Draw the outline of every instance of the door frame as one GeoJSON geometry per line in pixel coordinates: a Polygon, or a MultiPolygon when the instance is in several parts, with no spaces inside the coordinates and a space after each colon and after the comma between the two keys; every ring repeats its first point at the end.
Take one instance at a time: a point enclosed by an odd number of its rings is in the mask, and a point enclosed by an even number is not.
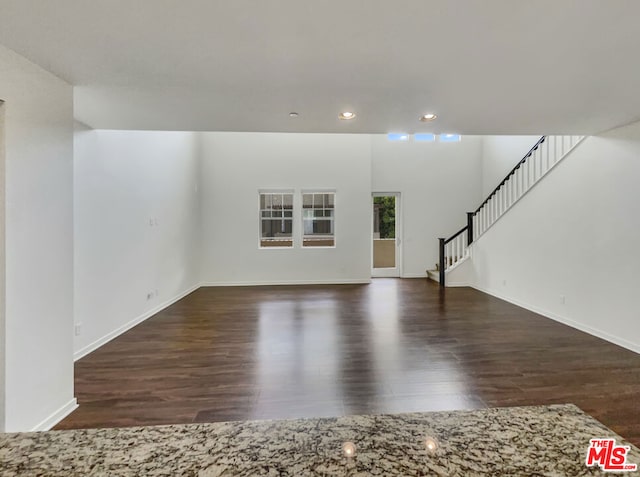
{"type": "Polygon", "coordinates": [[[4,100],[0,99],[0,272],[0,379],[0,432],[6,431],[6,325],[6,225],[6,146],[6,109],[4,100]]]}
{"type": "Polygon", "coordinates": [[[402,233],[403,229],[401,192],[396,191],[394,192],[372,192],[371,197],[371,218],[370,223],[371,239],[371,275],[373,278],[384,277],[402,277],[403,251],[403,240],[402,233]],[[392,268],[374,268],[373,265],[374,256],[373,243],[374,217],[373,198],[378,197],[383,197],[385,196],[394,196],[396,205],[396,219],[395,223],[396,233],[396,267],[392,268]]]}

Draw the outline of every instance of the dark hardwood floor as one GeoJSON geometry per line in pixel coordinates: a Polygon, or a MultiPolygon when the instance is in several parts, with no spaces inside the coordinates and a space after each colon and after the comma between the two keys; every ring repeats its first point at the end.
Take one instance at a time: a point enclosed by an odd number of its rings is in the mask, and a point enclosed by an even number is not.
{"type": "Polygon", "coordinates": [[[143,425],[253,419],[316,417],[366,413],[386,413],[561,403],[572,402],[635,444],[640,446],[640,356],[624,349],[469,288],[440,290],[438,285],[425,279],[376,279],[368,285],[202,288],[76,363],[76,395],[81,407],[58,425],[57,429],[143,425]]]}

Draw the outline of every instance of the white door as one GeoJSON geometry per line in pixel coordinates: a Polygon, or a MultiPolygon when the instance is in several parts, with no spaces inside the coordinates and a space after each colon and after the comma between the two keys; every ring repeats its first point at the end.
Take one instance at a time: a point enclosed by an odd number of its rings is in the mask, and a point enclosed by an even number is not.
{"type": "Polygon", "coordinates": [[[401,230],[400,217],[400,193],[373,193],[372,200],[372,277],[400,277],[402,257],[401,248],[402,241],[400,234],[401,230]]]}

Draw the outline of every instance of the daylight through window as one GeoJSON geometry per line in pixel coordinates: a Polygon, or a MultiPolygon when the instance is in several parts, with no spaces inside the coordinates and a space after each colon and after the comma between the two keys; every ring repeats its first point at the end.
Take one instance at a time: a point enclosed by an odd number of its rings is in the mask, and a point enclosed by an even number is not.
{"type": "Polygon", "coordinates": [[[335,193],[320,192],[322,193],[303,193],[303,247],[331,247],[335,246],[334,222],[335,204],[335,193]]]}
{"type": "Polygon", "coordinates": [[[293,225],[293,194],[289,193],[268,192],[264,193],[260,193],[260,247],[293,247],[293,237],[292,233],[293,225]]]}

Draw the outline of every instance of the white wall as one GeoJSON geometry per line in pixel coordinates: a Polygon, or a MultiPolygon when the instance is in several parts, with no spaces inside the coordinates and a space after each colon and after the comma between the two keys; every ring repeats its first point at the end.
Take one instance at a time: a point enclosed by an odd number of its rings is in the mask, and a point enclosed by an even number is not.
{"type": "Polygon", "coordinates": [[[170,303],[198,284],[199,204],[198,192],[199,160],[195,133],[86,130],[78,125],[75,136],[75,322],[81,325],[81,334],[75,337],[76,358],[82,356],[170,303]]]}
{"type": "Polygon", "coordinates": [[[473,245],[474,285],[480,289],[640,352],[640,325],[637,296],[640,285],[640,222],[637,218],[640,214],[640,122],[596,137],[589,137],[541,181],[473,245]]]}
{"type": "Polygon", "coordinates": [[[482,161],[482,195],[484,200],[533,146],[542,136],[504,136],[483,136],[482,161]]]}
{"type": "MultiPolygon", "coordinates": [[[[202,133],[202,220],[203,228],[202,251],[202,280],[207,284],[365,282],[370,279],[371,255],[371,141],[368,135],[285,134],[271,133],[202,133]],[[302,249],[298,239],[294,249],[258,249],[258,189],[295,189],[296,211],[300,206],[300,189],[336,189],[335,228],[337,247],[329,249],[302,249]]],[[[300,235],[300,221],[297,217],[294,221],[294,235],[300,235]]]]}
{"type": "Polygon", "coordinates": [[[372,189],[376,192],[401,192],[403,229],[403,277],[424,277],[426,269],[433,269],[438,260],[438,237],[448,237],[466,225],[466,212],[471,211],[481,203],[482,152],[482,137],[464,136],[459,143],[433,143],[389,141],[385,135],[374,135],[372,139],[372,189]]]}
{"type": "Polygon", "coordinates": [[[45,427],[49,421],[73,408],[73,352],[72,333],[73,311],[73,119],[71,86],[0,45],[0,99],[5,100],[6,207],[6,263],[5,384],[5,430],[21,431],[45,427]]]}

